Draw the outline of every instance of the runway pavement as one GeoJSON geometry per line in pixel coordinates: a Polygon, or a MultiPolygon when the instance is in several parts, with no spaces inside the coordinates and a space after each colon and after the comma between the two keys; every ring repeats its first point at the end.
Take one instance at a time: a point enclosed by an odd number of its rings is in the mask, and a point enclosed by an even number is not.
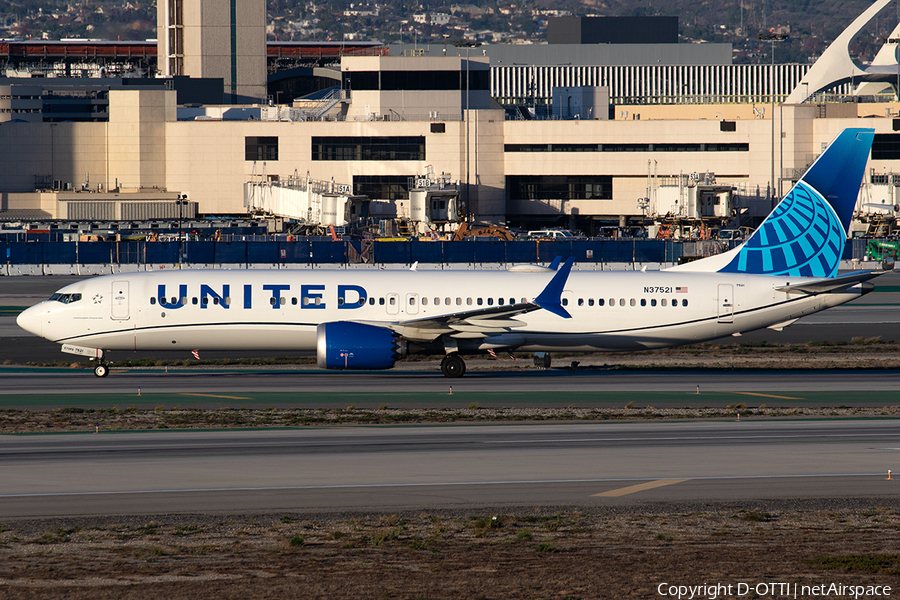
{"type": "MultiPolygon", "coordinates": [[[[355,397],[359,406],[380,402],[382,394],[395,394],[398,403],[411,394],[411,402],[441,405],[452,404],[455,396],[470,394],[513,394],[525,404],[532,404],[532,398],[545,405],[570,404],[575,393],[580,402],[604,402],[602,393],[657,393],[660,402],[669,397],[677,405],[706,403],[707,397],[694,398],[715,392],[758,393],[758,401],[778,400],[778,394],[807,393],[812,397],[825,397],[832,393],[858,392],[871,394],[896,392],[900,371],[720,371],[572,371],[565,369],[545,371],[475,371],[458,380],[450,380],[432,371],[344,372],[283,369],[170,369],[123,369],[99,380],[88,370],[0,367],[0,406],[10,407],[14,397],[33,396],[59,396],[61,405],[83,405],[144,404],[155,400],[144,397],[156,394],[180,396],[179,404],[191,404],[192,400],[225,405],[260,404],[306,404],[309,398],[323,398],[330,394],[340,394],[340,403],[355,397]]],[[[787,404],[799,397],[780,398],[787,404]]],[[[884,399],[879,395],[876,405],[884,405],[884,399]]]]}
{"type": "Polygon", "coordinates": [[[263,511],[396,511],[490,506],[508,509],[539,506],[608,507],[654,502],[684,503],[803,498],[895,497],[900,481],[887,479],[887,470],[900,468],[900,429],[894,421],[843,421],[703,422],[546,426],[466,426],[312,429],[257,432],[188,432],[15,436],[0,436],[0,512],[6,519],[49,516],[150,514],[179,512],[248,513],[263,511]]]}
{"type": "Polygon", "coordinates": [[[449,380],[432,371],[344,372],[282,369],[210,369],[170,370],[122,369],[101,380],[87,370],[0,367],[0,408],[35,408],[136,406],[142,408],[171,406],[212,408],[216,407],[343,408],[351,404],[362,409],[388,405],[394,408],[461,408],[474,403],[483,408],[501,407],[622,406],[631,402],[639,406],[680,407],[726,406],[732,404],[783,406],[888,406],[900,403],[897,387],[900,371],[751,371],[744,372],[662,371],[571,371],[563,369],[547,371],[474,371],[461,380],[449,380]]]}

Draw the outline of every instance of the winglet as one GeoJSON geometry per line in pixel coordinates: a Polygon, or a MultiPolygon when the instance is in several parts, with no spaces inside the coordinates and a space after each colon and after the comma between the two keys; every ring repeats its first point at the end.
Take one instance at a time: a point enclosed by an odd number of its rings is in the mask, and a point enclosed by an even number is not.
{"type": "Polygon", "coordinates": [[[575,259],[570,257],[556,273],[544,289],[535,299],[535,303],[543,309],[563,318],[571,318],[571,316],[563,307],[561,301],[561,295],[575,259]]]}
{"type": "MultiPolygon", "coordinates": [[[[832,278],[821,278],[792,285],[788,285],[775,288],[776,291],[789,292],[801,292],[809,294],[816,294],[842,290],[877,277],[888,271],[860,271],[858,272],[853,272],[832,278]]],[[[864,288],[863,295],[872,290],[864,288]]]]}
{"type": "Polygon", "coordinates": [[[561,256],[557,255],[548,266],[547,268],[554,271],[558,270],[559,266],[561,262],[561,256]]]}

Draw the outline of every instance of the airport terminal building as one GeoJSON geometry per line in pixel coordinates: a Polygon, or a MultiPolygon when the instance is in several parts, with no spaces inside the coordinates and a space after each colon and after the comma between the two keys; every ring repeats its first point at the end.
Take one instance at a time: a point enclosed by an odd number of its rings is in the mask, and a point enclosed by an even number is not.
{"type": "MultiPolygon", "coordinates": [[[[26,79],[0,81],[0,218],[114,219],[171,217],[186,210],[192,215],[246,216],[243,188],[247,182],[308,178],[352,186],[352,193],[390,202],[406,198],[408,179],[431,170],[456,180],[473,221],[529,228],[560,225],[593,234],[603,225],[622,224],[652,215],[733,217],[744,211],[764,214],[843,128],[865,126],[876,130],[876,146],[867,169],[867,184],[882,186],[871,193],[874,201],[894,205],[893,171],[900,171],[900,139],[897,102],[778,103],[808,70],[794,65],[731,65],[720,45],[659,44],[638,49],[554,44],[517,48],[465,46],[410,52],[402,48],[372,56],[343,56],[333,76],[339,90],[291,103],[202,104],[181,102],[175,84],[104,86],[103,80],[91,80],[103,100],[103,119],[54,119],[26,79]],[[655,66],[628,63],[649,61],[654,53],[678,64],[655,66]],[[687,94],[696,86],[710,94],[687,94]]],[[[223,77],[227,88],[243,99],[263,89],[255,79],[248,85],[223,77]]],[[[167,63],[183,69],[192,62],[179,60],[167,46],[167,63]]],[[[206,69],[201,76],[215,80],[216,70],[206,69]]]]}

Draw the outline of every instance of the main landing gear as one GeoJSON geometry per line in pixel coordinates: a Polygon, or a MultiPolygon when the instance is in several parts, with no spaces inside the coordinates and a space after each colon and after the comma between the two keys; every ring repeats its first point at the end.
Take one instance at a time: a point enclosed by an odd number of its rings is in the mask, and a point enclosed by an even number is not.
{"type": "Polygon", "coordinates": [[[457,354],[451,354],[444,357],[441,363],[441,371],[444,376],[450,378],[459,378],[463,376],[466,370],[466,365],[464,359],[457,354]]]}

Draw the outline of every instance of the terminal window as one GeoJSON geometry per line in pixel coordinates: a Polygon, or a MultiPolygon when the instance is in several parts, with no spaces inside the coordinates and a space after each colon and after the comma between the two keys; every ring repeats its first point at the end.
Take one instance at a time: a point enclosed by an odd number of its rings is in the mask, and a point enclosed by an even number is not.
{"type": "Polygon", "coordinates": [[[411,177],[406,175],[399,176],[357,175],[353,177],[353,193],[359,195],[365,195],[372,199],[396,201],[397,200],[406,200],[409,198],[408,183],[411,177]]]}
{"type": "Polygon", "coordinates": [[[358,91],[371,91],[375,90],[388,91],[402,91],[415,90],[422,91],[451,90],[488,91],[490,87],[490,75],[488,70],[471,68],[467,70],[464,66],[462,70],[446,71],[404,71],[356,72],[344,72],[343,77],[343,88],[358,91]],[[468,86],[465,80],[468,72],[468,86]]]}
{"type": "Polygon", "coordinates": [[[245,161],[278,161],[278,137],[259,137],[249,136],[245,138],[245,161]]]}
{"type": "Polygon", "coordinates": [[[539,201],[564,199],[573,200],[588,200],[592,199],[605,200],[612,199],[612,176],[507,176],[507,194],[509,199],[518,200],[522,199],[539,201]]]}
{"type": "Polygon", "coordinates": [[[749,152],[749,144],[737,142],[732,143],[614,143],[598,144],[578,143],[556,144],[505,144],[504,152],[613,152],[618,153],[629,152],[749,152]]]}
{"type": "Polygon", "coordinates": [[[366,137],[312,137],[312,160],[329,161],[384,161],[425,160],[425,136],[389,137],[366,137]]]}
{"type": "Polygon", "coordinates": [[[871,151],[871,158],[874,160],[895,160],[900,158],[900,134],[875,134],[871,151]]]}

